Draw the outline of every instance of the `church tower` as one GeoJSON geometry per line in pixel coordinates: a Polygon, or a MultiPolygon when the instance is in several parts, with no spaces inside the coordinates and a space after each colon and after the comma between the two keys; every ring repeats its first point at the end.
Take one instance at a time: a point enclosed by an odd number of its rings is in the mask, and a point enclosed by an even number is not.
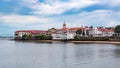
{"type": "Polygon", "coordinates": [[[63,28],[66,28],[66,24],[64,20],[63,28]]]}

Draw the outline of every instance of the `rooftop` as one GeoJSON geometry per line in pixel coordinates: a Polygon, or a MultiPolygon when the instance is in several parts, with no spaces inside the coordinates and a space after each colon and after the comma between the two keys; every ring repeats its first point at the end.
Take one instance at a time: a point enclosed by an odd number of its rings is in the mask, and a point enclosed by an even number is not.
{"type": "Polygon", "coordinates": [[[43,32],[47,32],[48,31],[40,30],[19,30],[14,32],[28,32],[34,34],[43,32]]]}

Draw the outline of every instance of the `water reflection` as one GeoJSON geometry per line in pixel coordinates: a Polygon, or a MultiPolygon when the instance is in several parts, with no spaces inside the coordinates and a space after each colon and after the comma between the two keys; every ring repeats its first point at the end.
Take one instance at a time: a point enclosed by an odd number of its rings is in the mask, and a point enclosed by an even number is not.
{"type": "Polygon", "coordinates": [[[0,43],[1,43],[0,46],[0,68],[119,68],[120,66],[120,47],[119,45],[107,44],[78,44],[57,42],[51,43],[43,43],[25,42],[18,42],[5,40],[1,40],[0,43]]]}
{"type": "Polygon", "coordinates": [[[114,57],[116,58],[120,58],[120,45],[115,45],[116,49],[114,49],[114,57]]]}

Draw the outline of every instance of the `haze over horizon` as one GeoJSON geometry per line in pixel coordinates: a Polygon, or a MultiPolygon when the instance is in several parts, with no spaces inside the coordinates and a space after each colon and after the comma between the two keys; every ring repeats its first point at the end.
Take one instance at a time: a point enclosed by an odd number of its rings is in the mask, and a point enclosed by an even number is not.
{"type": "Polygon", "coordinates": [[[67,26],[70,27],[77,27],[82,25],[87,26],[95,26],[93,27],[102,26],[115,26],[120,24],[120,1],[118,0],[0,0],[0,36],[13,36],[14,31],[19,30],[28,29],[32,29],[45,30],[53,27],[56,28],[61,28],[64,21],[66,21],[67,26]]]}

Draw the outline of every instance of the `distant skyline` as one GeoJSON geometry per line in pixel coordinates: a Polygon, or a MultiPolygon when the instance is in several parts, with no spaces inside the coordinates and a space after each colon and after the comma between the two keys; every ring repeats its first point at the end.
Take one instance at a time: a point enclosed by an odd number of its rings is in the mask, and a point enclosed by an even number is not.
{"type": "Polygon", "coordinates": [[[113,26],[120,25],[120,1],[118,0],[0,0],[0,36],[12,36],[14,32],[14,31],[18,30],[29,29],[47,30],[46,29],[54,27],[55,28],[61,28],[63,23],[65,21],[68,27],[76,27],[84,25],[85,26],[96,26],[94,27],[101,26],[113,26]]]}

